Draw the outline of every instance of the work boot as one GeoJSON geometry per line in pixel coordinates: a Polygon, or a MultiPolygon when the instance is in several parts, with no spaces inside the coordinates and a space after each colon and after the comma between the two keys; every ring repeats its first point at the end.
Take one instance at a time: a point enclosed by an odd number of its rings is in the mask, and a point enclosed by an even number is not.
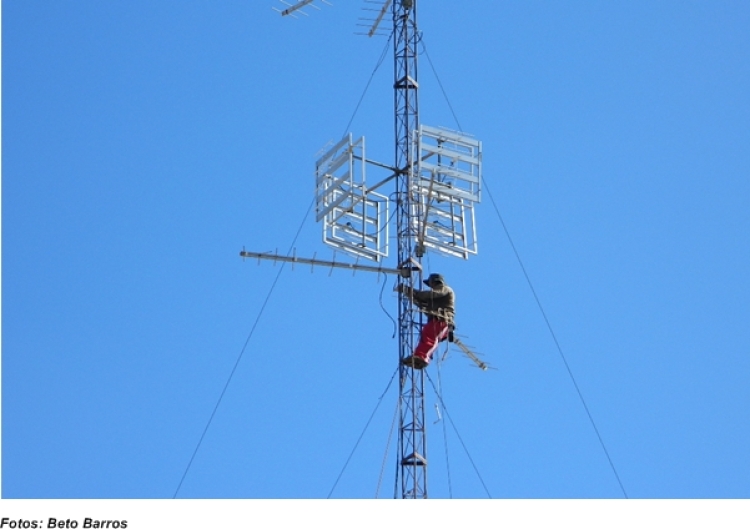
{"type": "Polygon", "coordinates": [[[426,361],[422,358],[415,355],[404,358],[401,362],[405,365],[411,367],[415,369],[423,369],[428,365],[426,361]]]}

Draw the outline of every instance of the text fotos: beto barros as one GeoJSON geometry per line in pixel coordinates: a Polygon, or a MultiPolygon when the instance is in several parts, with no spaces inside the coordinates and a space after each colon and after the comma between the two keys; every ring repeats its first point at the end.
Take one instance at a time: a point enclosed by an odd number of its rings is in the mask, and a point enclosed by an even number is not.
{"type": "Polygon", "coordinates": [[[48,518],[46,522],[41,520],[12,519],[4,516],[0,522],[0,529],[102,529],[125,529],[129,526],[127,520],[98,520],[90,518],[84,518],[82,522],[71,519],[66,519],[48,518]]]}

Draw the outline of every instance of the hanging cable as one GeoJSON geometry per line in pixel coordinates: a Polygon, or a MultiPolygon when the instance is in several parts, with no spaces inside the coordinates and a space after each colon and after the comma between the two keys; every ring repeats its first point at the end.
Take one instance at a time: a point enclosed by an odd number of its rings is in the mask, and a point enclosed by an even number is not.
{"type": "MultiPolygon", "coordinates": [[[[177,497],[182,485],[200,447],[211,424],[233,377],[266,307],[282,273],[286,263],[282,262],[281,266],[263,302],[253,325],[224,386],[205,427],[202,433],[174,494],[173,499],[177,497]]],[[[308,208],[289,248],[287,255],[291,255],[292,251],[297,240],[314,204],[314,199],[308,208]]]]}
{"type": "MultiPolygon", "coordinates": [[[[196,455],[220,404],[243,355],[248,344],[254,332],[270,298],[283,271],[286,263],[282,262],[281,266],[262,305],[246,341],[241,350],[236,362],[222,391],[205,428],[201,436],[175,492],[173,498],[176,498],[179,491],[196,455]]],[[[392,34],[392,32],[380,57],[371,75],[348,123],[344,134],[346,134],[357,113],[360,106],[367,92],[375,74],[383,62],[392,34]]],[[[287,256],[291,255],[292,250],[297,240],[313,206],[315,201],[313,200],[308,208],[303,220],[298,229],[288,252],[287,256]]],[[[382,305],[382,291],[381,293],[381,307],[382,305]]]]}
{"type": "Polygon", "coordinates": [[[376,490],[375,498],[378,498],[387,459],[390,445],[395,427],[398,417],[399,403],[397,402],[387,441],[386,448],[381,466],[381,469],[376,490]]]}
{"type": "Polygon", "coordinates": [[[490,190],[485,180],[483,179],[484,186],[512,249],[549,331],[559,354],[591,424],[617,481],[625,498],[629,498],[612,459],[581,391],[569,365],[554,331],[538,296],[509,232],[490,190]]]}
{"type": "Polygon", "coordinates": [[[456,114],[441,81],[433,64],[430,57],[425,44],[421,36],[419,42],[422,46],[425,55],[441,90],[456,123],[459,131],[463,131],[456,114]]]}
{"type": "MultiPolygon", "coordinates": [[[[452,487],[452,482],[450,468],[450,463],[448,455],[448,441],[445,421],[441,421],[444,439],[444,448],[449,490],[449,498],[453,500],[452,487]]],[[[446,355],[442,357],[438,357],[437,365],[438,383],[438,397],[441,404],[442,402],[442,379],[441,374],[442,370],[441,367],[446,355]]],[[[446,341],[446,353],[447,355],[448,346],[446,341]]]]}
{"type": "MultiPolygon", "coordinates": [[[[396,320],[392,317],[385,307],[383,303],[383,295],[384,291],[387,281],[387,274],[383,273],[384,282],[380,294],[379,298],[379,302],[381,309],[392,322],[394,328],[393,332],[392,339],[395,338],[397,331],[397,324],[396,320]]],[[[397,211],[394,210],[383,227],[378,233],[379,234],[388,227],[395,215],[397,211]]]]}
{"type": "MultiPolygon", "coordinates": [[[[228,388],[245,351],[275,288],[286,263],[282,262],[281,266],[273,282],[244,344],[221,392],[217,402],[199,439],[195,449],[189,461],[172,498],[176,498],[179,492],[200,447],[228,388]]],[[[384,59],[392,36],[391,32],[381,55],[370,77],[350,119],[344,132],[346,134],[357,113],[362,102],[377,71],[381,65],[384,59]]],[[[287,256],[291,255],[292,250],[297,240],[315,201],[313,200],[310,205],[296,234],[288,252],[287,256]]]]}
{"type": "MultiPolygon", "coordinates": [[[[483,176],[482,181],[507,238],[528,284],[565,367],[587,415],[617,481],[625,498],[629,498],[626,491],[597,426],[574,376],[539,298],[518,252],[487,183],[483,176]]],[[[462,128],[431,60],[424,42],[420,39],[423,49],[452,114],[459,130],[462,132],[462,128]]]]}
{"type": "Polygon", "coordinates": [[[391,39],[393,35],[393,31],[391,31],[386,42],[385,46],[367,83],[351,117],[342,136],[342,137],[347,134],[352,123],[356,115],[374,77],[377,71],[381,65],[386,55],[391,39]]]}
{"type": "Polygon", "coordinates": [[[391,385],[398,371],[398,367],[394,372],[386,387],[386,388],[379,398],[377,403],[366,424],[362,432],[357,440],[344,465],[333,485],[326,499],[330,499],[333,493],[335,488],[349,463],[372,420],[383,399],[391,385]]]}
{"type": "Polygon", "coordinates": [[[394,329],[393,332],[392,339],[395,338],[397,331],[397,322],[390,314],[386,309],[383,303],[383,295],[385,287],[387,283],[387,275],[383,272],[383,285],[380,292],[379,301],[380,306],[383,311],[388,317],[392,321],[394,329]]]}
{"type": "Polygon", "coordinates": [[[432,386],[446,416],[450,422],[472,466],[488,497],[488,498],[493,499],[477,467],[457,429],[451,417],[445,404],[432,379],[426,371],[424,371],[425,375],[432,386]]]}

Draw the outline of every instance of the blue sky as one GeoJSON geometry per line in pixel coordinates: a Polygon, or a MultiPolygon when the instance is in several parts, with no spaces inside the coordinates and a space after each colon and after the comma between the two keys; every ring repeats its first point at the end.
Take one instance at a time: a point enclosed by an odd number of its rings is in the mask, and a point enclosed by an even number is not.
{"type": "MultiPolygon", "coordinates": [[[[281,18],[267,1],[49,2],[3,1],[2,288],[2,497],[10,498],[201,498],[392,498],[396,451],[388,436],[397,398],[394,385],[383,396],[399,357],[390,318],[397,310],[391,283],[369,274],[286,267],[263,308],[280,266],[240,260],[239,250],[286,252],[299,229],[296,254],[330,258],[313,217],[304,218],[313,196],[313,165],[322,146],[349,131],[367,137],[368,155],[388,163],[393,157],[392,62],[390,47],[355,115],[355,109],[387,41],[355,34],[364,2],[339,2],[298,19],[281,18]],[[180,488],[180,482],[231,372],[233,376],[180,488]],[[376,405],[378,409],[332,494],[332,488],[376,405]]],[[[428,270],[442,273],[457,292],[458,332],[496,369],[483,373],[453,350],[439,368],[443,399],[452,423],[435,411],[436,396],[428,384],[429,495],[436,498],[619,498],[633,498],[750,498],[750,117],[750,4],[738,1],[663,2],[517,1],[419,4],[419,25],[428,54],[419,56],[420,118],[424,124],[464,129],[483,141],[485,179],[594,422],[590,421],[488,194],[478,208],[479,254],[466,261],[427,255],[428,270]],[[596,434],[598,430],[622,484],[621,488],[596,434]]],[[[437,385],[438,364],[427,371],[437,385]]]]}

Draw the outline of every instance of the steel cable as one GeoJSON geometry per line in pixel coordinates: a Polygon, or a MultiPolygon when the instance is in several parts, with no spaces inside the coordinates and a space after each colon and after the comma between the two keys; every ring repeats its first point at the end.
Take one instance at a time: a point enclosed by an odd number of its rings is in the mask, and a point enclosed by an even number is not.
{"type": "Polygon", "coordinates": [[[581,391],[564,354],[561,346],[533,285],[497,206],[489,188],[483,178],[485,187],[504,231],[526,280],[543,318],[574,387],[601,446],[611,468],[625,498],[629,497],[612,460],[597,426],[581,391]]]}
{"type": "Polygon", "coordinates": [[[330,499],[338,483],[346,469],[357,448],[368,428],[384,397],[388,391],[398,371],[398,367],[394,372],[385,389],[379,398],[377,403],[363,429],[347,459],[343,467],[335,481],[326,499],[330,499]]]}
{"type": "Polygon", "coordinates": [[[393,32],[391,32],[379,59],[378,60],[374,69],[369,78],[352,115],[342,135],[342,137],[347,134],[352,123],[363,101],[373,79],[376,73],[383,62],[389,47],[393,32]]]}
{"type": "MultiPolygon", "coordinates": [[[[256,329],[262,315],[271,297],[283,271],[286,263],[282,262],[279,270],[257,315],[254,323],[242,348],[223,388],[216,404],[202,433],[174,494],[172,499],[176,498],[199,449],[212,422],[234,375],[249,343],[256,329]]],[[[292,251],[310,212],[314,203],[314,199],[310,204],[290,246],[286,256],[291,255],[292,251]]]]}
{"type": "MultiPolygon", "coordinates": [[[[453,500],[452,483],[448,450],[448,440],[445,422],[441,420],[444,440],[444,449],[447,473],[448,480],[449,498],[453,500]]],[[[443,363],[445,356],[437,359],[437,366],[439,397],[442,404],[442,379],[441,375],[443,363]]],[[[448,345],[446,341],[446,354],[448,345]]]]}
{"type": "Polygon", "coordinates": [[[432,386],[446,416],[449,420],[472,466],[488,497],[488,498],[493,499],[481,475],[458,430],[450,415],[446,406],[432,379],[425,370],[425,375],[432,386]]]}
{"type": "Polygon", "coordinates": [[[386,448],[381,466],[381,470],[378,481],[375,498],[378,499],[387,460],[390,445],[398,417],[399,404],[398,401],[395,409],[386,445],[386,448]]]}
{"type": "MultiPolygon", "coordinates": [[[[545,322],[569,376],[577,393],[615,477],[625,498],[629,497],[626,491],[597,426],[580,389],[549,320],[513,241],[485,178],[482,176],[482,181],[507,238],[545,322]]],[[[447,103],[459,130],[463,130],[450,101],[431,60],[424,42],[420,39],[422,47],[447,103]]]]}

